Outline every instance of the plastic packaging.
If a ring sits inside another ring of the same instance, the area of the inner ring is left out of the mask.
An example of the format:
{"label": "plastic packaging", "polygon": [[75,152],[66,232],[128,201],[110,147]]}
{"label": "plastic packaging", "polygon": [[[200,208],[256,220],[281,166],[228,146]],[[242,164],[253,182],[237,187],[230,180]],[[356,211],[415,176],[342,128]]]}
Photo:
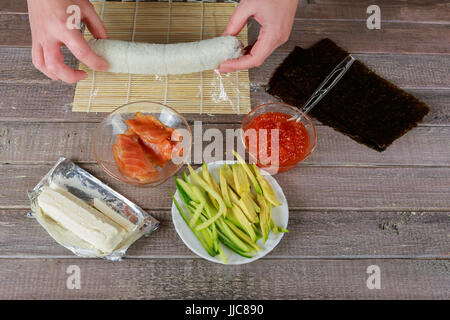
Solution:
{"label": "plastic packaging", "polygon": [[[62,156],[53,167],[28,194],[32,212],[30,216],[34,217],[49,234],[53,238],[60,244],[71,251],[76,255],[82,257],[98,257],[113,261],[119,261],[123,257],[130,246],[143,235],[147,236],[159,227],[159,221],[152,217],[139,207],[69,160]],[[99,199],[111,209],[115,211],[130,221],[136,226],[134,230],[130,231],[129,235],[113,252],[106,254],[100,251],[78,237],[68,230],[63,228],[50,218],[41,212],[37,199],[44,186],[49,186],[54,183],[59,187],[64,189],[78,198],[93,206],[94,199]]]}

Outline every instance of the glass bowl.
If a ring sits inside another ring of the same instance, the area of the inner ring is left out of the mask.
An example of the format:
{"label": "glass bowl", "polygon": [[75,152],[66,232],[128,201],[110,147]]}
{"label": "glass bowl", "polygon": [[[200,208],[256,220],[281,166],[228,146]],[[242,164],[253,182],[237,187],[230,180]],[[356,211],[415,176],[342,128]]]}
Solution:
{"label": "glass bowl", "polygon": [[[140,187],[153,187],[162,183],[175,174],[182,166],[190,154],[192,142],[192,134],[189,125],[183,116],[171,107],[159,103],[148,101],[138,101],[121,106],[109,114],[98,126],[94,134],[93,141],[93,150],[97,162],[104,171],[112,177],[120,181]],[[172,128],[177,129],[182,133],[183,143],[182,141],[183,151],[182,156],[177,158],[175,162],[170,160],[161,168],[155,166],[159,172],[153,180],[143,183],[125,176],[119,169],[114,158],[112,148],[116,140],[118,135],[127,131],[128,127],[125,121],[135,117],[136,112],[140,112],[145,115],[151,115],[158,119],[166,126]],[[187,137],[188,141],[184,141]]]}
{"label": "glass bowl", "polygon": [[[269,173],[274,174],[283,172],[293,168],[300,162],[305,160],[314,150],[316,146],[316,130],[314,125],[310,118],[300,110],[297,108],[284,103],[275,102],[261,105],[255,108],[247,114],[242,123],[241,128],[241,142],[245,147],[251,161]],[[308,134],[309,142],[307,149],[302,157],[287,165],[273,166],[262,164],[258,159],[257,155],[251,153],[245,141],[245,130],[251,121],[258,116],[270,112],[284,113],[293,116],[302,116],[301,122],[305,128]]]}

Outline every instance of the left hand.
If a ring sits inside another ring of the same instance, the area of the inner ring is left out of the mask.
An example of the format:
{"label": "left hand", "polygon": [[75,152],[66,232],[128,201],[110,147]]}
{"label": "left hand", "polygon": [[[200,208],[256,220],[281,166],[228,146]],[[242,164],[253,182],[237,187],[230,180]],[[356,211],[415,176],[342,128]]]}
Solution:
{"label": "left hand", "polygon": [[288,40],[290,35],[298,3],[298,0],[242,0],[231,17],[229,21],[224,34],[235,36],[241,31],[247,22],[248,18],[252,16],[261,26],[258,38],[256,42],[248,53],[239,58],[226,61],[219,66],[218,71],[224,73],[256,67],[262,65],[266,58],[277,48]]}

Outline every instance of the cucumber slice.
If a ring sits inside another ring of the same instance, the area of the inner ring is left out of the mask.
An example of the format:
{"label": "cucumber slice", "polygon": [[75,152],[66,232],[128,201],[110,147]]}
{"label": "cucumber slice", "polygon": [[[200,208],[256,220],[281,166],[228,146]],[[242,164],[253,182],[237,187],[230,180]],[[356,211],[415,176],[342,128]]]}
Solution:
{"label": "cucumber slice", "polygon": [[243,251],[236,247],[223,233],[219,231],[219,238],[221,242],[231,250],[237,254],[244,257],[249,258],[254,258],[252,257],[254,256],[249,253]]}
{"label": "cucumber slice", "polygon": [[217,224],[219,228],[218,227],[218,231],[222,232],[238,249],[244,252],[248,252],[252,250],[238,237],[233,232],[228,226],[225,222],[224,219],[220,219]]}
{"label": "cucumber slice", "polygon": [[187,217],[184,213],[178,202],[175,198],[172,192],[169,190],[170,193],[175,205],[178,210],[178,211],[185,222],[189,227],[201,244],[208,253],[209,255],[213,257],[216,255],[213,251],[212,249],[207,243],[201,234],[202,233],[197,232],[194,228],[190,227],[188,218]]}
{"label": "cucumber slice", "polygon": [[181,193],[185,194],[191,200],[193,200],[197,202],[197,197],[195,196],[193,191],[189,183],[187,183],[183,180],[178,178],[175,179],[175,184],[177,188],[180,192]]}
{"label": "cucumber slice", "polygon": [[250,237],[236,226],[231,222],[225,219],[225,221],[232,231],[239,237],[247,244],[249,245],[257,251],[260,251],[261,249]]}
{"label": "cucumber slice", "polygon": [[222,260],[224,264],[228,264],[227,258],[224,251],[223,250],[220,245],[218,245],[218,249],[219,255]]}
{"label": "cucumber slice", "polygon": [[193,227],[194,227],[201,214],[204,207],[204,206],[201,202],[200,205],[195,209],[195,213],[194,214],[189,222],[190,226]]}

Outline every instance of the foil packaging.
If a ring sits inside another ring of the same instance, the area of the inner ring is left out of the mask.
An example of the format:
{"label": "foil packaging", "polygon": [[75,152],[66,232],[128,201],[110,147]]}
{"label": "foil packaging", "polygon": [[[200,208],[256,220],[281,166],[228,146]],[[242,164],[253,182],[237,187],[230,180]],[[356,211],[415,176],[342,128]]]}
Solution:
{"label": "foil packaging", "polygon": [[[159,221],[152,217],[138,206],[78,166],[68,159],[62,157],[28,194],[30,200],[31,212],[30,216],[34,217],[49,234],[53,238],[60,244],[71,251],[76,255],[82,257],[98,257],[113,261],[120,261],[130,246],[143,235],[147,236],[159,227]],[[88,243],[82,240],[68,230],[59,225],[53,220],[41,212],[37,199],[44,186],[49,186],[54,184],[63,189],[92,206],[95,198],[99,199],[112,209],[133,223],[136,227],[122,243],[111,253],[103,253]]]}

